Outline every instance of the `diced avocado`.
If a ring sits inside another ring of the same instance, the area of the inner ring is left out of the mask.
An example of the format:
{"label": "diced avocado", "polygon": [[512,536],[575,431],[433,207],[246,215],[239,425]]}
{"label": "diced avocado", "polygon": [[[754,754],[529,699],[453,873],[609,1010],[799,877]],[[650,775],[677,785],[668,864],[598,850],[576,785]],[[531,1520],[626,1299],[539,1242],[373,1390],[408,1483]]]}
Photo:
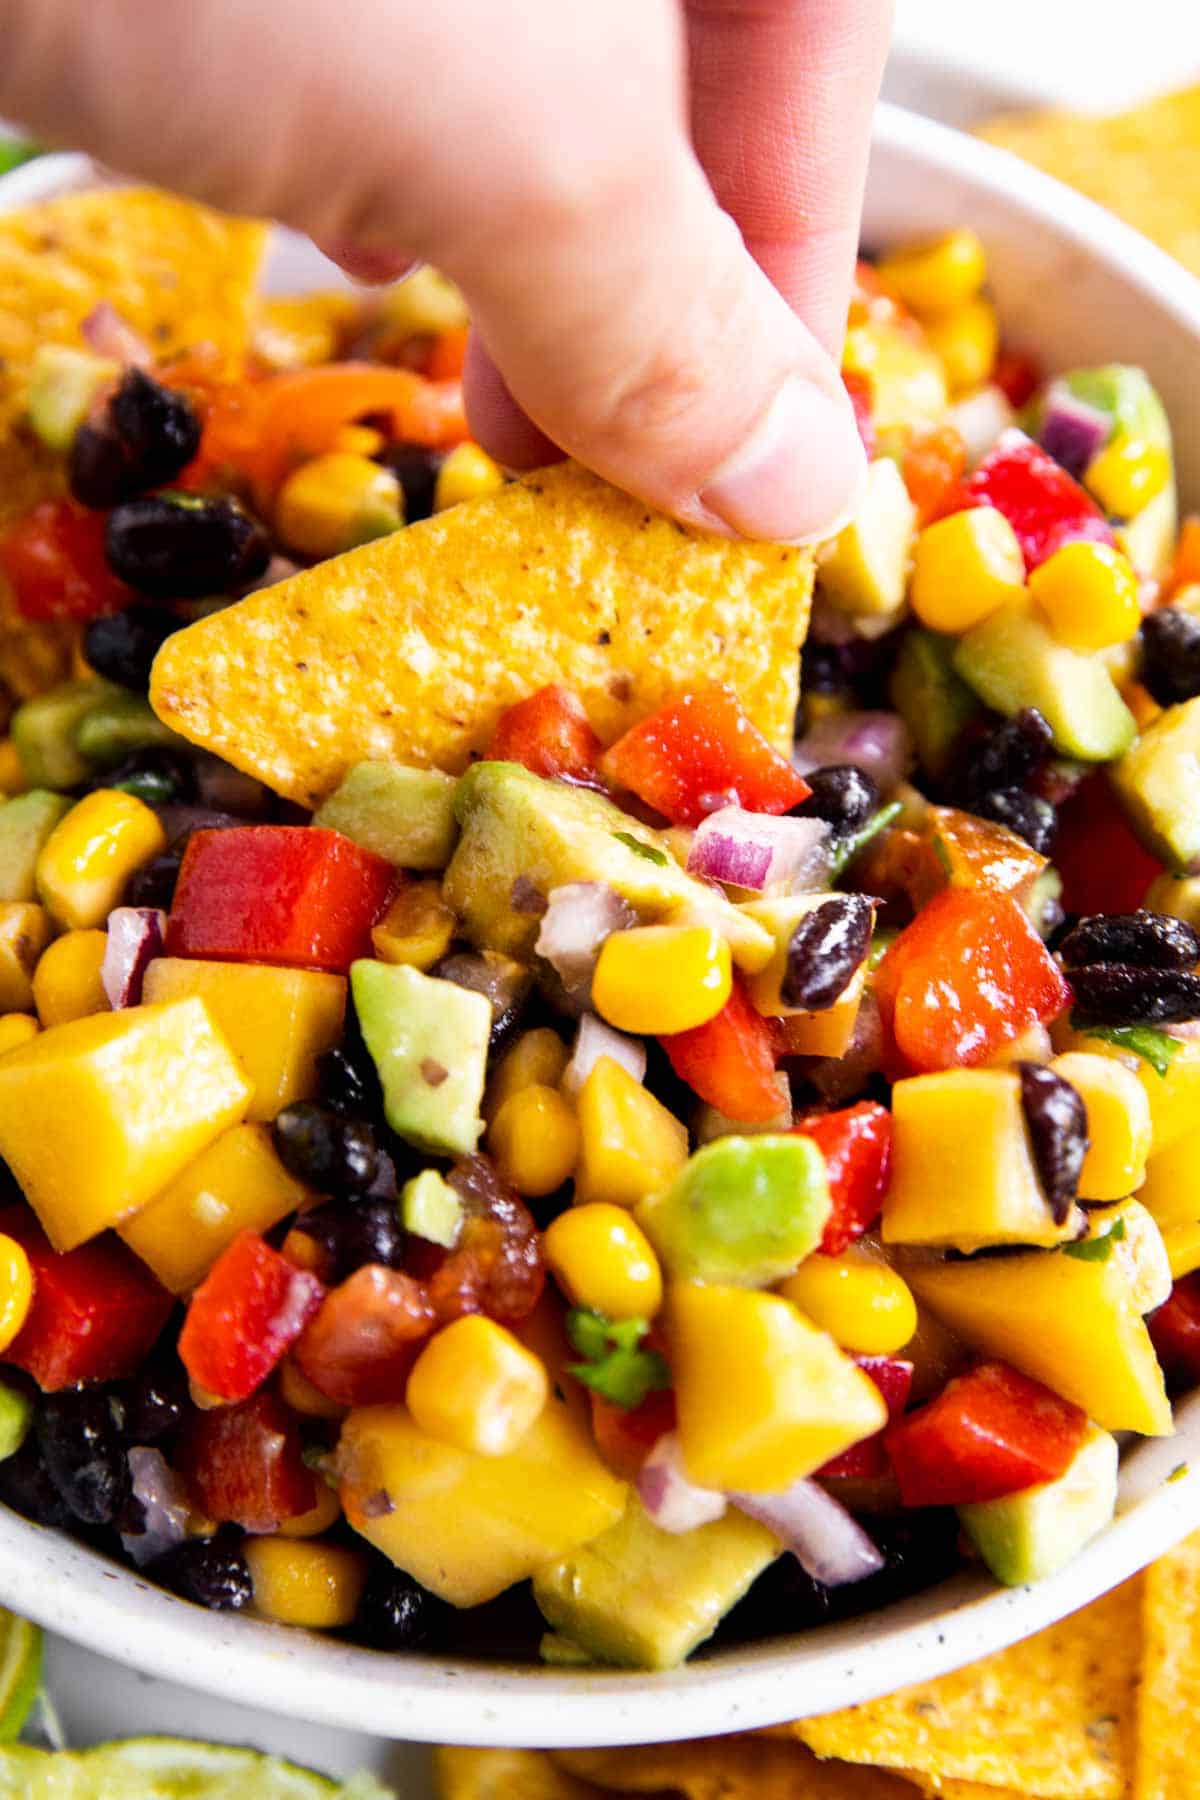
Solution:
{"label": "diced avocado", "polygon": [[13,1455],[20,1447],[26,1436],[33,1417],[33,1404],[28,1394],[6,1382],[0,1382],[0,1460],[4,1460]]}
{"label": "diced avocado", "polygon": [[1167,413],[1145,370],[1135,365],[1110,364],[1094,368],[1073,370],[1058,379],[1074,397],[1110,417],[1115,432],[1143,439],[1157,448],[1171,450],[1171,433]]}
{"label": "diced avocado", "polygon": [[924,629],[912,628],[907,631],[891,677],[890,697],[912,736],[923,769],[938,778],[945,773],[950,755],[964,727],[980,710],[976,696],[955,671],[953,662],[956,640]]}
{"label": "diced avocado", "polygon": [[1035,707],[1048,719],[1059,752],[1090,762],[1109,761],[1124,754],[1135,737],[1136,723],[1099,658],[1062,646],[1029,607],[1016,604],[1003,607],[962,636],[954,657],[955,670],[985,703],[1009,717],[1028,707]]}
{"label": "diced avocado", "polygon": [[75,733],[75,747],[93,769],[101,770],[114,767],[132,754],[153,747],[186,749],[185,741],[159,720],[144,697],[131,692],[117,692],[103,698],[81,718]]}
{"label": "diced avocado", "polygon": [[457,1244],[462,1222],[462,1207],[458,1196],[438,1170],[427,1169],[412,1178],[404,1185],[400,1195],[402,1222],[406,1231],[448,1249]]}
{"label": "diced avocado", "polygon": [[1200,855],[1200,696],[1164,710],[1151,722],[1113,770],[1113,787],[1137,834],[1149,850],[1175,872],[1186,872]]}
{"label": "diced avocado", "polygon": [[1129,520],[1115,528],[1116,543],[1139,573],[1162,580],[1169,572],[1174,552],[1178,526],[1178,507],[1176,486],[1173,477],[1160,492]]}
{"label": "diced avocado", "polygon": [[589,1543],[535,1573],[533,1584],[534,1597],[548,1624],[598,1660],[629,1667],[662,1670],[675,1667],[711,1635],[721,1619],[781,1552],[767,1529],[732,1509],[723,1518],[682,1534],[667,1533],[654,1525],[636,1498],[631,1498],[622,1520]]}
{"label": "diced avocado", "polygon": [[723,1136],[694,1153],[668,1189],[641,1202],[636,1216],[673,1278],[764,1288],[784,1279],[817,1247],[831,1208],[824,1158],[813,1140],[802,1135]]}
{"label": "diced avocado", "polygon": [[429,976],[410,966],[361,959],[350,968],[353,999],[365,1043],[375,1063],[383,1090],[385,1116],[393,1131],[421,1149],[457,1155],[473,1153],[483,1127],[480,1113],[493,1011],[486,997],[456,984]]}
{"label": "diced avocado", "polygon": [[433,872],[444,868],[452,853],[457,833],[454,811],[456,779],[440,771],[384,762],[363,762],[354,766],[314,815],[314,824],[336,830],[401,868]]}
{"label": "diced avocado", "polygon": [[1022,903],[1027,916],[1036,931],[1047,939],[1062,919],[1061,897],[1063,892],[1062,875],[1051,865],[1047,865],[1036,877]]}
{"label": "diced avocado", "polygon": [[871,307],[854,304],[844,344],[843,365],[846,372],[865,376],[870,384],[873,421],[879,433],[886,435],[896,428],[926,427],[940,420],[947,409],[948,395],[944,366],[922,332],[914,331],[910,320],[900,320]]}
{"label": "diced avocado", "polygon": [[77,746],[77,735],[82,722],[93,709],[123,692],[112,684],[94,680],[82,680],[64,684],[24,702],[14,714],[11,725],[12,739],[28,782],[33,786],[60,789],[76,786],[91,773],[91,766]]}
{"label": "diced avocado", "polygon": [[527,959],[532,954],[540,926],[539,909],[529,901],[570,883],[591,881],[609,884],[649,923],[692,907],[726,936],[736,961],[744,965],[766,961],[772,950],[769,936],[715,890],[685,873],[671,853],[667,835],[640,824],[601,794],[538,777],[519,764],[484,760],[459,779],[454,807],[463,833],[445,874],[445,899],[460,917],[465,935],[477,945]]}
{"label": "diced avocado", "polygon": [[1066,1471],[1058,1478],[998,1499],[959,1507],[959,1521],[994,1576],[1010,1587],[1041,1580],[1067,1564],[1111,1521],[1115,1510],[1119,1462],[1117,1441],[1107,1432],[1092,1425]]}
{"label": "diced avocado", "polygon": [[865,488],[856,515],[837,537],[822,546],[818,553],[817,580],[819,591],[840,611],[860,615],[888,615],[898,612],[904,603],[911,554],[918,516],[897,465],[885,456],[870,464]]}
{"label": "diced avocado", "polygon": [[118,363],[69,346],[43,343],[36,349],[31,368],[27,398],[28,420],[38,438],[53,452],[66,453],[102,389],[117,379],[120,373]]}
{"label": "diced avocado", "polygon": [[41,788],[33,788],[0,805],[0,901],[29,901],[35,899],[35,868],[39,853],[55,827],[73,803],[65,797]]}

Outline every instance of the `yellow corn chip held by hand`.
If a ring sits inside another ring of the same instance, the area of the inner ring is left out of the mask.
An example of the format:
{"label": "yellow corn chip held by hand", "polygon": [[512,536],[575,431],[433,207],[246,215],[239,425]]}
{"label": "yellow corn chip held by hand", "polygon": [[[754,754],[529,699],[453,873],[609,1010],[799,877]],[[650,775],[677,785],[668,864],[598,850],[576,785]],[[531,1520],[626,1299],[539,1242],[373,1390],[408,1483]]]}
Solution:
{"label": "yellow corn chip held by hand", "polygon": [[609,1800],[604,1790],[576,1778],[553,1762],[546,1753],[540,1751],[442,1746],[434,1750],[434,1774],[439,1800]]}
{"label": "yellow corn chip held by hand", "polygon": [[1200,1776],[1194,1722],[1200,1715],[1200,1536],[1197,1532],[1153,1564],[1144,1574],[1144,1657],[1138,1713],[1138,1745],[1131,1800],[1182,1800],[1200,1790]]}
{"label": "yellow corn chip held by hand", "polygon": [[500,712],[546,683],[560,681],[577,692],[596,731],[608,742],[680,688],[719,680],[733,689],[756,724],[781,748],[790,747],[798,689],[798,653],[807,625],[812,575],[811,554],[783,546],[735,542],[686,530],[581,469],[566,462],[317,566],[173,635],[156,662],[150,697],[160,717],[176,730],[303,805],[315,806],[357,761],[394,759],[457,773],[486,748]]}
{"label": "yellow corn chip held by hand", "polygon": [[732,1736],[684,1743],[620,1749],[551,1752],[551,1760],[562,1770],[617,1792],[645,1794],[677,1793],[689,1800],[917,1800],[911,1785],[886,1771],[817,1759],[801,1746],[762,1737]]}

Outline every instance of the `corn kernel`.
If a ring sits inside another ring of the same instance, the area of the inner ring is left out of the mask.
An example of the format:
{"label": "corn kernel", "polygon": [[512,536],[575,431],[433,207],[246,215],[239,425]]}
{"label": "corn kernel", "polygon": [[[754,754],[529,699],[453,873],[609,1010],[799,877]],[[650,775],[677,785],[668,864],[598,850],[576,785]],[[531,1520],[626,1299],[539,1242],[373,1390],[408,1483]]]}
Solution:
{"label": "corn kernel", "polygon": [[11,1012],[0,1016],[0,1055],[26,1043],[36,1036],[40,1028],[37,1019],[23,1012]]}
{"label": "corn kernel", "polygon": [[306,461],[285,480],[276,501],[275,523],[279,536],[289,548],[312,558],[330,557],[394,531],[404,523],[403,492],[396,473],[362,456],[342,451],[332,451]]}
{"label": "corn kernel", "polygon": [[252,333],[252,347],[255,359],[275,369],[290,369],[326,363],[337,358],[344,338],[356,323],[357,309],[354,297],[348,292],[333,290],[297,296],[269,296],[260,301]]}
{"label": "corn kernel", "polygon": [[[287,1357],[280,1366],[280,1393],[285,1402],[295,1411],[306,1417],[329,1419],[343,1419],[347,1414],[348,1408],[329,1399],[309,1381],[292,1358]],[[289,1239],[300,1234],[289,1232]]]}
{"label": "corn kernel", "polygon": [[1078,540],[1062,546],[1029,576],[1029,590],[1058,640],[1076,651],[1096,651],[1127,642],[1137,631],[1141,620],[1136,576],[1127,558],[1109,544]]}
{"label": "corn kernel", "polygon": [[281,1522],[278,1528],[280,1536],[291,1539],[304,1539],[318,1536],[331,1529],[341,1516],[342,1509],[337,1491],[318,1478],[317,1483],[317,1499],[313,1507],[308,1511]]}
{"label": "corn kernel", "polygon": [[0,1355],[8,1349],[22,1328],[29,1313],[33,1292],[33,1276],[28,1257],[24,1249],[17,1241],[6,1235],[0,1235]]}
{"label": "corn kernel", "polygon": [[1196,929],[1200,929],[1200,876],[1179,876],[1165,872],[1155,878],[1147,891],[1142,905],[1149,910],[1165,913],[1182,920]]}
{"label": "corn kernel", "polygon": [[51,935],[50,922],[42,906],[25,902],[2,902],[0,906],[0,1009],[4,1012],[26,1012],[32,1010],[34,1003],[32,977]]}
{"label": "corn kernel", "polygon": [[581,1087],[577,1102],[580,1131],[580,1151],[575,1190],[575,1204],[604,1200],[630,1209],[651,1193],[665,1187],[688,1159],[688,1134],[685,1126],[614,1059],[600,1056]]}
{"label": "corn kernel", "polygon": [[1025,566],[1020,544],[1008,519],[995,508],[982,507],[953,513],[925,527],[917,536],[910,590],[912,607],[923,624],[938,632],[962,634],[1007,603],[1021,598],[1025,579]]}
{"label": "corn kernel", "polygon": [[352,1623],[366,1582],[368,1558],[360,1551],[314,1539],[290,1539],[280,1536],[247,1536],[243,1548],[253,1581],[255,1610],[262,1616],[279,1623],[315,1629],[331,1629]]}
{"label": "corn kernel", "polygon": [[430,1436],[479,1455],[504,1456],[515,1450],[540,1416],[550,1395],[546,1366],[511,1333],[487,1317],[477,1314],[458,1318],[428,1341],[414,1364],[407,1383],[406,1402],[415,1425]]}
{"label": "corn kernel", "polygon": [[1137,1076],[1117,1061],[1083,1052],[1071,1052],[1055,1058],[1049,1067],[1078,1091],[1086,1109],[1089,1146],[1081,1172],[1078,1189],[1079,1198],[1087,1203],[1120,1200],[1141,1187],[1146,1174],[1146,1161],[1151,1145],[1151,1119],[1149,1101]]}
{"label": "corn kernel", "polygon": [[569,1103],[557,1089],[534,1082],[512,1094],[496,1112],[488,1130],[488,1147],[502,1177],[526,1197],[540,1197],[551,1193],[572,1176],[578,1160],[580,1139],[579,1125]]}
{"label": "corn kernel", "polygon": [[42,1027],[47,1028],[111,1009],[101,979],[101,973],[108,937],[104,930],[70,930],[51,943],[38,962],[32,981],[34,1003]]}
{"label": "corn kernel", "polygon": [[484,1117],[490,1121],[509,1098],[521,1089],[535,1084],[550,1087],[558,1087],[570,1059],[570,1050],[551,1027],[538,1027],[520,1035],[504,1055],[489,1082],[483,1105]]}
{"label": "corn kernel", "polygon": [[330,447],[333,451],[345,453],[363,458],[372,459],[385,449],[387,441],[382,433],[369,426],[358,424],[342,426],[336,433]]}
{"label": "corn kernel", "polygon": [[1108,515],[1128,520],[1139,512],[1165,488],[1171,476],[1171,459],[1169,451],[1144,439],[1122,433],[1114,437],[1092,461],[1084,472],[1084,484]]}
{"label": "corn kernel", "polygon": [[23,792],[29,785],[19,753],[11,737],[0,740],[0,793],[10,796]]}
{"label": "corn kernel", "polygon": [[917,1329],[917,1312],[914,1298],[902,1277],[886,1263],[851,1251],[835,1256],[816,1253],[808,1257],[778,1290],[818,1326],[827,1331],[842,1348],[863,1355],[892,1355],[904,1348]]}
{"label": "corn kernel", "polygon": [[617,1029],[638,1034],[670,1035],[705,1024],[724,1008],[732,990],[732,965],[729,943],[713,926],[642,926],[613,933],[604,942],[594,971],[592,995],[595,1011]]}
{"label": "corn kernel", "polygon": [[999,344],[999,329],[995,308],[989,301],[977,296],[927,324],[927,334],[932,347],[941,360],[952,397],[956,398],[977,389],[989,380],[995,363]]}
{"label": "corn kernel", "polygon": [[454,936],[457,923],[455,915],[443,899],[440,883],[434,879],[404,883],[372,931],[372,942],[377,958],[388,963],[409,965],[421,970],[428,970],[445,955]]}
{"label": "corn kernel", "polygon": [[40,897],[55,921],[67,928],[84,929],[100,925],[119,901],[125,886],[136,870],[164,849],[166,838],[158,816],[138,798],[121,790],[99,789],[80,800],[52,831],[37,859],[36,882]]}
{"label": "corn kernel", "polygon": [[408,336],[433,334],[465,325],[468,321],[467,305],[453,281],[431,266],[424,265],[380,295],[379,313],[382,321],[391,333]]}
{"label": "corn kernel", "polygon": [[957,309],[977,296],[987,276],[985,251],[977,233],[967,228],[957,228],[929,241],[904,246],[881,259],[876,269],[883,290],[922,317],[939,315]]}
{"label": "corn kernel", "polygon": [[480,446],[466,441],[450,451],[439,468],[435,482],[433,510],[439,512],[460,503],[493,493],[503,486],[505,479],[502,469]]}
{"label": "corn kernel", "polygon": [[601,1313],[608,1319],[653,1318],[662,1303],[662,1276],[656,1253],[638,1224],[624,1208],[610,1204],[594,1203],[572,1207],[552,1222],[542,1239],[546,1262],[571,1304]]}

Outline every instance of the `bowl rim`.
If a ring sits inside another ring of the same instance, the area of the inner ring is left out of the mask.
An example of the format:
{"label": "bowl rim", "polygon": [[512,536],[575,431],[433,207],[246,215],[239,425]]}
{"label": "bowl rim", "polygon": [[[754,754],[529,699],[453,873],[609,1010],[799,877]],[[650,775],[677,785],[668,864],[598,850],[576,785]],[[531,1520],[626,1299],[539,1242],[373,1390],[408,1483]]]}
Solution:
{"label": "bowl rim", "polygon": [[[660,1741],[746,1730],[827,1711],[945,1673],[1053,1623],[1118,1584],[1200,1524],[1200,1396],[1198,1392],[1177,1408],[1178,1437],[1141,1443],[1124,1461],[1118,1518],[1070,1566],[1035,1586],[1004,1590],[979,1574],[962,1573],[897,1605],[839,1624],[720,1652],[665,1674],[555,1669],[382,1653],[264,1622],[202,1611],[74,1541],[0,1509],[0,1600],[49,1629],[132,1667],[221,1697],[324,1724],[417,1741],[562,1747]],[[885,103],[877,114],[874,150],[954,172],[965,183],[990,189],[1085,253],[1116,269],[1124,285],[1170,313],[1200,346],[1200,282],[1131,227],[1007,153]],[[77,155],[53,155],[0,177],[0,209],[25,204],[96,180],[94,165]],[[1182,1460],[1193,1440],[1198,1451],[1194,1469]]]}

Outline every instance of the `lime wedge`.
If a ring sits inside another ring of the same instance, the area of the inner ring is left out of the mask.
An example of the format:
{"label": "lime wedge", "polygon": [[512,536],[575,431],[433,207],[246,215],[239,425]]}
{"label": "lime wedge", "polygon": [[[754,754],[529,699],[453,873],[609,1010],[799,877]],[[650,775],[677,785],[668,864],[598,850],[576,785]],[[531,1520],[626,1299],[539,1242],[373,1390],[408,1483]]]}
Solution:
{"label": "lime wedge", "polygon": [[104,1745],[88,1751],[55,1753],[19,1747],[0,1749],[0,1800],[351,1800],[391,1800],[387,1792],[369,1781],[358,1780],[346,1789],[334,1781],[276,1758],[247,1750],[169,1738],[147,1737]]}
{"label": "lime wedge", "polygon": [[19,1735],[35,1702],[41,1681],[42,1665],[42,1636],[39,1628],[0,1608],[0,1743],[9,1743]]}

